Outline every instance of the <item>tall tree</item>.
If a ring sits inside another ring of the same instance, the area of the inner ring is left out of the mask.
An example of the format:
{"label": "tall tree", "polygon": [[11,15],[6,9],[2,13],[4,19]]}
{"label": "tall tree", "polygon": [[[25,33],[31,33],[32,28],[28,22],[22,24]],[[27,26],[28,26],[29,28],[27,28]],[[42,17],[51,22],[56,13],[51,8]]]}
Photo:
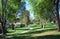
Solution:
{"label": "tall tree", "polygon": [[[8,0],[7,12],[6,15],[7,13],[7,19],[10,21],[14,21],[12,20],[16,19],[16,13],[20,8],[21,0]],[[11,20],[11,18],[12,18],[12,19]]]}
{"label": "tall tree", "polygon": [[[44,26],[45,22],[45,21],[49,20],[49,22],[52,18],[53,19],[52,6],[51,0],[40,0],[36,1],[38,0],[32,1],[34,0],[29,0],[30,3],[33,8],[33,10],[35,14],[36,15],[40,16],[40,20],[41,24],[43,24]],[[51,16],[52,16],[52,17],[51,18]]]}
{"label": "tall tree", "polygon": [[60,24],[59,13],[59,7],[58,9],[59,0],[55,0],[53,1],[54,3],[54,11],[56,19],[57,26],[57,30],[60,31]]}
{"label": "tall tree", "polygon": [[1,0],[2,2],[2,21],[1,19],[2,27],[2,31],[5,36],[6,33],[6,21],[5,17],[6,19],[5,13],[6,9],[6,5],[8,0]]}
{"label": "tall tree", "polygon": [[[37,1],[37,0],[34,1],[32,0],[29,1],[32,6],[35,13],[37,13],[40,16],[40,20],[41,18],[45,19],[47,17],[47,19],[51,19],[51,16],[54,17],[53,15],[54,13],[55,17],[56,17],[56,23],[57,23],[58,28],[57,27],[58,31],[60,31],[60,19],[59,19],[58,3],[59,3],[59,0],[39,0]],[[51,10],[54,8],[54,11]],[[54,12],[52,15],[51,12]],[[48,13],[46,13],[47,11]],[[49,14],[47,15],[47,14]],[[52,2],[51,2],[52,1]],[[40,15],[39,14],[40,14]],[[51,14],[51,15],[50,14]],[[48,16],[48,17],[47,17]]]}
{"label": "tall tree", "polygon": [[16,17],[16,12],[20,9],[21,1],[22,0],[10,0],[8,1],[8,5],[7,9],[8,7],[7,12],[8,10],[7,15],[8,16],[7,19],[9,22],[12,22],[12,30],[14,30],[14,26],[13,21],[15,21]]}

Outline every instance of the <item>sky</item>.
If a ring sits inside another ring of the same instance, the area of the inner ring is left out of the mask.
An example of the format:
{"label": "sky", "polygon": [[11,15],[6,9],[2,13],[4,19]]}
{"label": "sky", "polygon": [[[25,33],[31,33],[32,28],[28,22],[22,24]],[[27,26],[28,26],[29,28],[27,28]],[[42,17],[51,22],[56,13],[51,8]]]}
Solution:
{"label": "sky", "polygon": [[60,13],[60,1],[59,3],[59,15]]}
{"label": "sky", "polygon": [[[25,6],[27,11],[28,10],[30,13],[30,17],[33,21],[34,18],[34,14],[32,10],[30,9],[32,9],[30,4],[29,4],[28,0],[25,0],[26,4]],[[20,16],[22,12],[22,9],[21,11],[22,7],[21,9],[17,11],[17,18],[20,18]]]}
{"label": "sky", "polygon": [[34,15],[33,11],[30,10],[32,9],[31,6],[27,0],[25,0],[26,4],[26,11],[27,9],[30,13],[30,18],[34,19]]}
{"label": "sky", "polygon": [[[25,0],[26,4],[26,11],[27,9],[30,13],[30,18],[34,19],[34,12],[30,10],[33,9],[30,7],[33,7],[29,4],[28,0]],[[59,15],[60,13],[60,1],[59,3]]]}
{"label": "sky", "polygon": [[[31,12],[30,10],[31,8],[31,6],[27,0],[25,0],[27,4],[26,5],[26,9],[30,11],[30,14],[30,17],[34,19],[34,14],[32,10]],[[60,13],[60,1],[59,3],[59,15]]]}

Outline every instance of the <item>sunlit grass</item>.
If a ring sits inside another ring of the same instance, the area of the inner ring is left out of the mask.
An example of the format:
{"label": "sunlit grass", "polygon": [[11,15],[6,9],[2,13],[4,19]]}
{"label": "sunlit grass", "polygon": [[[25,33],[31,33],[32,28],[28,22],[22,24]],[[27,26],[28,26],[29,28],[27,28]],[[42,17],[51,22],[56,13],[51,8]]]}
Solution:
{"label": "sunlit grass", "polygon": [[[37,31],[49,30],[49,29],[56,29],[56,27],[55,24],[53,24],[51,25],[51,24],[49,24],[45,26],[45,29],[41,28],[41,26],[36,26],[37,25],[29,26],[29,27],[23,27],[23,28],[15,28],[15,30],[12,30],[12,29],[8,29],[8,31],[9,33],[6,33],[11,35],[11,34],[21,34],[21,32],[28,31],[27,33],[30,33],[30,32],[37,32]],[[30,29],[31,28],[31,29]],[[28,30],[29,30],[29,31]]]}
{"label": "sunlit grass", "polygon": [[[56,36],[60,35],[60,31],[59,33],[56,29],[55,31],[56,27],[56,25],[54,24],[47,24],[44,29],[42,28],[38,25],[29,26],[27,27],[28,26],[20,28],[15,28],[15,30],[13,30],[10,28],[6,29],[8,30],[7,36],[9,37],[7,38],[14,39],[27,39],[25,38],[31,39],[33,36],[33,39],[38,36],[42,36],[51,35],[55,36],[56,34]],[[23,32],[25,32],[25,33],[21,33]],[[34,29],[29,29],[32,28]],[[24,31],[29,31],[27,32]],[[46,38],[45,36],[44,38]]]}

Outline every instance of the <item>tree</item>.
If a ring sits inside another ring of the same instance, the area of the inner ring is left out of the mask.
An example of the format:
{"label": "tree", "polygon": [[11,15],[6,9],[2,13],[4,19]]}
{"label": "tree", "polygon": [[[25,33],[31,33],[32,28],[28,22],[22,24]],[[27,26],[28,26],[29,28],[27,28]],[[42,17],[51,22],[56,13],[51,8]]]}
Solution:
{"label": "tree", "polygon": [[[7,7],[7,11],[6,16],[7,14],[7,19],[10,21],[14,21],[12,20],[16,19],[16,13],[20,8],[21,0],[9,0],[8,3]],[[12,19],[11,20],[11,18],[12,18]]]}
{"label": "tree", "polygon": [[[35,15],[39,16],[40,20],[41,23],[39,24],[45,25],[45,23],[49,20],[50,22],[50,20],[54,18],[54,16],[52,12],[52,5],[51,0],[40,0],[36,1],[38,0],[32,1],[34,0],[29,0],[30,3],[33,8],[33,10],[35,14]],[[53,21],[54,20],[52,20],[52,21]]]}
{"label": "tree", "polygon": [[16,12],[20,9],[21,1],[22,0],[9,0],[8,2],[7,11],[6,16],[7,14],[7,20],[12,23],[12,29],[13,31],[15,26],[13,23],[15,21],[16,17]]}
{"label": "tree", "polygon": [[[60,31],[60,19],[59,19],[58,3],[59,3],[59,0],[39,0],[37,1],[37,0],[33,1],[33,0],[28,1],[30,2],[31,5],[32,5],[33,9],[34,10],[35,14],[38,14],[40,16],[40,20],[41,18],[45,20],[47,18],[47,21],[49,19],[49,21],[52,20],[54,18],[55,19],[56,18],[56,22],[58,27],[57,30]],[[51,12],[53,12],[52,14]],[[51,18],[52,16],[53,18]],[[53,10],[54,9],[54,11]],[[47,17],[47,16],[49,16]],[[51,15],[50,14],[51,14]],[[54,17],[55,16],[55,17]]]}
{"label": "tree", "polygon": [[[0,12],[2,12],[2,30],[3,30],[3,34],[6,34],[6,29],[5,29],[5,26],[6,26],[6,21],[8,20],[8,21],[13,21],[14,19],[16,19],[16,16],[15,15],[16,15],[16,12],[18,9],[20,9],[19,5],[20,6],[21,3],[21,0],[1,0],[2,1],[2,7],[0,6],[1,9],[0,9]],[[16,2],[18,2],[16,3]],[[7,2],[8,1],[8,2]],[[1,10],[2,9],[2,10]],[[1,14],[1,13],[0,13]]]}
{"label": "tree", "polygon": [[1,0],[0,1],[0,16],[2,12],[2,7]]}
{"label": "tree", "polygon": [[25,9],[23,11],[21,21],[23,25],[24,23],[26,27],[29,23],[30,21],[29,15],[30,17],[29,11]]}
{"label": "tree", "polygon": [[6,8],[7,0],[1,0],[2,2],[2,21],[1,19],[2,29],[3,35],[7,34],[6,33],[6,26],[5,28],[6,24],[6,20],[5,17],[6,19],[5,12]]}
{"label": "tree", "polygon": [[54,3],[54,11],[56,19],[57,26],[57,30],[60,31],[60,21],[59,16],[59,12],[58,8],[59,0],[55,0],[53,1]]}

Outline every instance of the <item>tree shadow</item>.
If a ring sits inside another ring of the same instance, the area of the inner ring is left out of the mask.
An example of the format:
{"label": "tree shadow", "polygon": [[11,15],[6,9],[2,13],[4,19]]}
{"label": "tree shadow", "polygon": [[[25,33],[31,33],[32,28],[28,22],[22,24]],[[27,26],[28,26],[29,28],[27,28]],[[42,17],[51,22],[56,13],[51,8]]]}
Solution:
{"label": "tree shadow", "polygon": [[18,30],[30,30],[28,29],[24,29],[20,28],[22,29],[15,29]]}
{"label": "tree shadow", "polygon": [[48,35],[46,36],[45,36],[33,37],[31,38],[38,39],[60,39],[60,35]]}
{"label": "tree shadow", "polygon": [[[37,31],[33,31],[25,33],[22,33],[25,34],[35,34],[44,32],[49,31],[53,31],[57,29],[49,29],[47,30],[43,30]],[[22,35],[22,34],[21,34],[21,35]]]}
{"label": "tree shadow", "polygon": [[[42,30],[38,31],[40,30],[36,31],[32,31],[34,30],[24,33],[19,33],[16,35],[22,35],[33,34],[42,33],[48,31],[53,31],[57,29],[49,29],[47,30]],[[14,33],[12,32],[7,32],[10,33]]]}
{"label": "tree shadow", "polygon": [[60,39],[60,35],[49,35],[43,36],[31,37],[31,34],[35,34],[42,33],[48,31],[53,31],[57,29],[47,29],[49,30],[44,30],[32,32],[25,33],[21,34],[17,34],[13,36],[12,34],[13,37],[7,39]]}
{"label": "tree shadow", "polygon": [[3,36],[4,35],[0,34],[0,38],[3,38]]}
{"label": "tree shadow", "polygon": [[60,35],[49,35],[45,36],[41,36],[35,37],[23,36],[15,36],[11,38],[7,38],[10,39],[60,39]]}

